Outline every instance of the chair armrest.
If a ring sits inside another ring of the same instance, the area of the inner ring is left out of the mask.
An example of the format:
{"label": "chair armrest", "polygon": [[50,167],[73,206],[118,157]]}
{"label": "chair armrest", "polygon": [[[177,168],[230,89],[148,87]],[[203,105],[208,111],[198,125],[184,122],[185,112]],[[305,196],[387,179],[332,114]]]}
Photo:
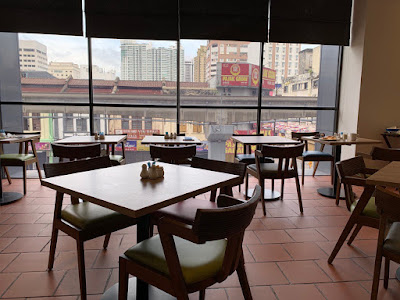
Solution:
{"label": "chair armrest", "polygon": [[255,155],[259,157],[263,157],[263,155],[261,151],[262,150],[256,150],[255,153]]}
{"label": "chair armrest", "polygon": [[350,176],[346,176],[346,177],[341,179],[341,183],[353,185],[358,186],[366,186],[366,178],[356,177]]}
{"label": "chair armrest", "polygon": [[219,195],[217,199],[217,206],[223,208],[245,203],[247,201],[237,199],[233,197],[226,195]]}
{"label": "chair armrest", "polygon": [[365,159],[372,159],[372,156],[369,154],[361,152],[358,152],[354,155],[357,156],[361,156]]}
{"label": "chair armrest", "polygon": [[194,234],[192,230],[192,226],[189,225],[168,217],[162,217],[159,221],[157,227],[158,225],[158,230],[160,233],[171,234],[169,235],[177,236],[190,241],[194,243],[199,243],[199,241],[198,236]]}

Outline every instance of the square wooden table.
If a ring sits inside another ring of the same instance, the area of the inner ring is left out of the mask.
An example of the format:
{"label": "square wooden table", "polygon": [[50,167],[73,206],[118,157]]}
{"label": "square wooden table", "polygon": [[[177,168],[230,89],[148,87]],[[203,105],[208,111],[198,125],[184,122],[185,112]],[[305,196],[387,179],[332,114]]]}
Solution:
{"label": "square wooden table", "polygon": [[122,146],[122,155],[125,159],[125,144],[124,144],[127,140],[127,135],[105,135],[105,139],[97,139],[96,140],[94,136],[73,136],[62,139],[54,142],[54,143],[58,144],[69,145],[88,144],[99,143],[103,145],[106,145],[107,154],[110,154],[109,151],[109,145],[113,146],[112,147],[111,149],[111,153],[113,156],[115,153],[115,146],[119,144],[123,145]]}
{"label": "square wooden table", "polygon": [[[336,244],[328,260],[329,263],[332,263],[337,254],[353,228],[358,217],[362,213],[375,191],[375,186],[395,187],[400,188],[400,162],[392,162],[387,165],[370,176],[366,179],[366,183],[368,184],[365,188],[359,200],[343,230],[343,231]],[[400,270],[398,269],[396,273],[396,277],[400,280]]]}
{"label": "square wooden table", "polygon": [[[17,134],[16,136],[4,138],[0,138],[0,154],[3,154],[2,144],[19,144],[19,153],[24,153],[22,152],[28,153],[28,143],[31,143],[32,152],[36,159],[36,166],[39,173],[40,173],[40,168],[37,154],[35,146],[35,141],[40,142],[40,134]],[[5,205],[17,201],[23,197],[23,193],[13,192],[2,192],[2,184],[0,181],[0,205]],[[25,143],[25,147],[24,152],[22,148],[22,143]],[[0,167],[1,170],[1,164]]]}
{"label": "square wooden table", "polygon": [[[235,144],[239,143],[243,144],[244,148],[244,154],[246,154],[246,146],[259,145],[295,145],[301,143],[298,141],[278,136],[255,136],[250,135],[248,136],[232,136],[231,138]],[[280,198],[281,194],[280,192],[266,189],[264,191],[264,200],[275,200]],[[247,193],[247,197],[251,197],[252,193],[253,193],[253,189],[249,189],[249,190],[244,192]]]}
{"label": "square wooden table", "polygon": [[[137,233],[137,243],[149,238],[149,214],[159,209],[209,191],[228,185],[237,185],[240,181],[239,176],[229,174],[170,164],[158,163],[164,167],[165,177],[155,180],[141,179],[140,174],[143,162],[130,164],[55,177],[42,180],[42,184],[57,191],[57,193],[64,193],[96,204],[105,207],[134,218],[138,218]],[[143,300],[155,297],[169,298],[166,294],[152,287],[148,288],[147,284],[137,279],[137,300]],[[103,299],[118,299],[118,284],[105,293]],[[131,287],[129,293],[131,298],[136,291]],[[129,287],[135,286],[133,280]]]}
{"label": "square wooden table", "polygon": [[174,139],[167,139],[166,140],[164,136],[145,136],[141,142],[141,144],[146,145],[150,144],[159,145],[201,145],[202,143],[199,139],[195,137],[191,137],[192,140],[186,140],[185,142],[185,136],[178,136]]}
{"label": "square wooden table", "polygon": [[[316,139],[312,137],[303,137],[302,140],[316,142],[322,144],[329,145],[334,147],[334,160],[335,164],[341,160],[341,147],[344,145],[348,146],[352,145],[363,144],[380,144],[383,142],[379,140],[368,139],[364,138],[358,138],[354,141],[337,139],[339,140],[325,140],[320,138]],[[337,184],[338,184],[337,180],[338,176],[336,168],[334,168],[334,182],[333,187],[320,188],[317,190],[319,194],[329,198],[336,198]],[[341,191],[340,195],[340,199],[345,199],[344,191]]]}

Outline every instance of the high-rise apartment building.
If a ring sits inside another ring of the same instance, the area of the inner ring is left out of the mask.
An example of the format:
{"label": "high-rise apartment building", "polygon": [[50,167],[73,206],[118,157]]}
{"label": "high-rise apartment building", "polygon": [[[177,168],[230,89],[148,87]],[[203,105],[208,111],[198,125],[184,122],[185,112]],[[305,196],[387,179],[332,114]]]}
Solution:
{"label": "high-rise apartment building", "polygon": [[81,73],[81,71],[78,65],[71,62],[50,62],[48,69],[48,72],[57,78],[62,79],[67,79],[70,75],[74,79],[80,79]]}
{"label": "high-rise apartment building", "polygon": [[193,60],[186,60],[184,63],[184,77],[182,81],[187,82],[193,82],[194,69],[194,65]]}
{"label": "high-rise apartment building", "polygon": [[216,76],[218,62],[247,62],[248,54],[248,47],[251,42],[235,41],[229,41],[209,40],[207,44],[206,61],[206,81],[209,82],[212,78]]}
{"label": "high-rise apartment building", "polygon": [[[153,48],[151,43],[138,43],[133,40],[121,40],[121,79],[124,80],[149,81],[160,81],[164,80],[169,81],[177,81],[177,49],[176,45],[168,47],[161,47]],[[184,76],[184,64],[180,64],[180,77],[182,82]],[[184,51],[181,46],[180,53],[180,61],[184,62]]]}
{"label": "high-rise apartment building", "polygon": [[207,46],[200,46],[198,50],[197,51],[197,55],[194,59],[194,82],[206,82],[206,62]]}
{"label": "high-rise apartment building", "polygon": [[47,47],[44,45],[34,40],[19,40],[19,51],[20,71],[47,71],[48,67],[47,54]]}
{"label": "high-rise apartment building", "polygon": [[[115,80],[116,78],[116,72],[115,70],[107,71],[103,68],[100,67],[96,65],[92,65],[92,78],[98,80]],[[89,75],[88,65],[81,65],[80,68],[80,78],[83,79],[87,79],[89,78],[88,73]]]}
{"label": "high-rise apartment building", "polygon": [[[275,43],[266,43],[264,46],[264,59],[263,63],[264,67],[270,68],[276,70],[276,83],[278,84],[282,83],[284,78],[295,76],[299,74],[299,53],[301,49],[301,44]],[[250,43],[249,48],[248,62],[250,63],[259,65],[260,55],[260,43]]]}

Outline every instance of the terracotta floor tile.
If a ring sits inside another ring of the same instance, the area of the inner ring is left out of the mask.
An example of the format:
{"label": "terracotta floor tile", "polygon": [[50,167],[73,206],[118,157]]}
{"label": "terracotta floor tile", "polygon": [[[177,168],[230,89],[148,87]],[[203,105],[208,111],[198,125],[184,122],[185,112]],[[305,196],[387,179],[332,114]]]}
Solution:
{"label": "terracotta floor tile", "polygon": [[270,243],[284,243],[293,242],[294,240],[283,230],[268,230],[266,231],[255,231],[256,236],[260,239],[261,243],[265,244]]}
{"label": "terracotta floor tile", "polygon": [[[365,257],[366,255],[365,253],[358,248],[357,247],[349,246],[345,242],[337,254],[336,258],[344,258],[361,257]],[[319,247],[325,251],[328,255],[329,256],[334,248],[336,244],[336,242],[316,242]]]}
{"label": "terracotta floor tile", "polygon": [[363,252],[368,256],[375,256],[376,254],[377,244],[377,240],[355,240],[351,245],[359,249]]}
{"label": "terracotta floor tile", "polygon": [[263,245],[248,245],[248,248],[253,256],[256,262],[281,261],[285,261],[292,260],[290,256],[282,246],[277,244],[265,244]]}
{"label": "terracotta floor tile", "polygon": [[247,245],[252,244],[260,244],[260,240],[259,239],[254,231],[246,231],[244,236],[244,240],[243,243]]}
{"label": "terracotta floor tile", "polygon": [[277,208],[275,209],[268,209],[268,213],[273,217],[291,217],[298,216],[300,212],[298,212],[288,208],[287,209]]}
{"label": "terracotta floor tile", "polygon": [[[65,270],[76,269],[78,268],[76,251],[66,251],[68,252],[62,251],[64,252],[59,252],[59,253],[56,258],[54,264],[54,270]],[[93,264],[99,252],[99,250],[85,250],[85,265],[88,270],[89,267],[90,269]]]}
{"label": "terracotta floor tile", "polygon": [[38,236],[39,234],[47,225],[43,224],[20,224],[16,225],[11,229],[2,236],[4,237],[29,237]]}
{"label": "terracotta floor tile", "polygon": [[22,273],[15,282],[14,282],[3,296],[3,297],[7,298],[8,297],[12,298],[17,297],[35,297],[52,296],[58,285],[64,275],[64,271],[54,271],[50,272],[40,272]]}
{"label": "terracotta floor tile", "polygon": [[328,263],[327,260],[321,260],[317,261],[318,264],[331,279],[336,282],[339,281],[353,281],[366,280],[371,279],[371,276],[362,268],[350,259],[335,259],[333,263],[331,264]]}
{"label": "terracotta floor tile", "polygon": [[[375,261],[375,257],[359,257],[355,258],[352,258],[353,261],[362,268],[369,274],[373,276]],[[395,278],[396,271],[399,266],[400,265],[392,261],[390,263],[389,274],[389,278]],[[381,272],[381,279],[383,279],[384,267],[384,262],[382,263]]]}
{"label": "terracotta floor tile", "polygon": [[26,272],[43,271],[47,271],[48,261],[48,253],[36,252],[38,253],[22,253],[2,272],[21,273]]}
{"label": "terracotta floor tile", "polygon": [[4,250],[4,249],[12,243],[15,239],[16,238],[0,238],[0,251]]}
{"label": "terracotta floor tile", "polygon": [[[67,251],[76,251],[76,240],[69,236],[61,236],[59,231],[59,235],[56,248],[56,252]],[[49,251],[50,247],[50,243],[48,243],[45,248],[44,251]]]}
{"label": "terracotta floor tile", "polygon": [[3,251],[3,253],[20,252],[40,252],[46,245],[50,240],[49,238],[45,237],[21,237],[23,238],[18,238],[14,241],[6,248]]}
{"label": "terracotta floor tile", "polygon": [[127,249],[125,248],[111,248],[106,251],[100,251],[98,255],[97,256],[95,263],[93,264],[93,268],[117,268],[118,264],[119,256],[124,253]]}
{"label": "terracotta floor tile", "polygon": [[310,228],[308,229],[290,229],[284,230],[297,242],[303,242],[322,241],[326,241],[326,238],[323,236],[317,231],[314,229]]}
{"label": "terracotta floor tile", "polygon": [[[0,224],[5,224],[3,223],[11,217],[15,215],[13,214],[9,214],[1,213],[0,216]],[[5,206],[0,206],[0,208],[3,207]]]}
{"label": "terracotta floor tile", "polygon": [[322,271],[314,261],[293,261],[291,262],[279,262],[277,263],[279,267],[283,272],[288,280],[293,284],[306,283],[329,282],[331,281],[329,277]]}
{"label": "terracotta floor tile", "polygon": [[[0,254],[0,272],[4,270],[18,255],[18,253],[12,253],[6,254],[2,253],[4,254]],[[1,292],[0,294],[1,296]]]}
{"label": "terracotta floor tile", "polygon": [[291,217],[287,219],[296,227],[299,228],[316,228],[320,226],[320,222],[314,217],[306,216],[300,216],[298,217]]}
{"label": "terracotta floor tile", "polygon": [[[380,280],[378,291],[378,299],[381,300],[395,300],[399,299],[400,291],[400,282],[396,279],[391,279],[390,281],[389,279],[388,289],[383,288],[383,280]],[[360,285],[370,293],[372,288],[372,280],[370,281],[362,281],[358,282]]]}
{"label": "terracotta floor tile", "polygon": [[[76,300],[77,298],[77,296],[75,295],[73,296],[67,296],[51,297],[41,297],[31,298],[27,298],[27,300],[31,300],[29,299],[36,300]],[[89,300],[89,297],[88,298]]]}
{"label": "terracotta floor tile", "polygon": [[283,244],[283,246],[294,260],[310,260],[319,258],[323,259],[328,258],[328,255],[315,243],[311,242],[308,242],[304,243],[291,243]]}
{"label": "terracotta floor tile", "polygon": [[[111,273],[111,269],[99,269],[95,270],[91,269],[86,271],[87,293],[90,294],[101,294],[105,291],[105,287],[108,279]],[[78,295],[80,294],[78,270],[69,270],[63,279],[56,292],[55,295]]]}
{"label": "terracotta floor tile", "polygon": [[327,227],[344,227],[346,224],[349,218],[350,217],[344,216],[317,216],[316,219],[320,222],[320,226]]}
{"label": "terracotta floor tile", "polygon": [[247,263],[246,266],[246,272],[251,286],[270,285],[288,284],[287,280],[281,271],[275,263]]}
{"label": "terracotta floor tile", "polygon": [[37,214],[31,213],[33,214],[15,214],[3,222],[3,224],[32,224],[36,222],[41,216],[42,218],[42,214]]}
{"label": "terracotta floor tile", "polygon": [[[228,300],[228,296],[225,290],[226,289],[221,288],[219,289],[206,289],[205,298],[208,300]],[[189,295],[189,299],[191,300],[195,300],[199,299],[199,293],[193,293]]]}
{"label": "terracotta floor tile", "polygon": [[305,285],[299,284],[301,285],[292,285],[274,286],[273,289],[279,300],[294,300],[292,299],[301,300],[307,300],[311,299],[316,300],[321,300],[325,299],[318,289],[313,285],[311,284]]}
{"label": "terracotta floor tile", "polygon": [[317,286],[319,290],[323,293],[327,300],[362,300],[369,299],[369,295],[367,291],[356,282],[345,282],[341,283],[334,283],[318,284]]}
{"label": "terracotta floor tile", "polygon": [[315,208],[319,211],[325,216],[350,216],[350,213],[346,208],[342,207],[317,207],[319,208]]}
{"label": "terracotta floor tile", "polygon": [[38,219],[37,219],[35,223],[40,224],[51,224],[53,221],[54,216],[53,213],[46,213],[48,214],[44,214]]}
{"label": "terracotta floor tile", "polygon": [[24,214],[37,213],[36,211],[39,207],[39,205],[31,205],[29,204],[27,205],[9,206],[7,210],[6,211],[7,214]]}
{"label": "terracotta floor tile", "polygon": [[12,228],[15,226],[13,225],[0,225],[0,237],[2,236]]}
{"label": "terracotta floor tile", "polygon": [[249,226],[248,226],[246,230],[265,230],[267,229],[265,225],[263,224],[262,220],[258,219],[253,219],[253,220]]}
{"label": "terracotta floor tile", "polygon": [[373,228],[365,226],[364,225],[356,237],[356,240],[363,239],[368,239],[377,240],[378,238],[378,229]]}
{"label": "terracotta floor tile", "polygon": [[[277,299],[269,286],[253,286],[255,287],[251,287],[251,291],[253,299],[254,300],[275,300]],[[226,291],[229,297],[229,300],[243,300],[244,298],[242,293],[241,288],[227,288]]]}
{"label": "terracotta floor tile", "polygon": [[253,256],[249,250],[247,245],[243,245],[243,252],[245,263],[251,262],[255,262],[255,260]]}
{"label": "terracotta floor tile", "polygon": [[268,230],[283,229],[296,228],[296,226],[291,222],[290,222],[288,218],[266,218],[262,220],[262,222]]}
{"label": "terracotta floor tile", "polygon": [[[86,241],[84,245],[85,249],[94,249],[98,250],[103,249],[103,245],[105,237],[106,236],[102,236],[88,241]],[[108,249],[113,248],[119,248],[120,246],[121,241],[123,237],[122,235],[111,234],[111,237],[108,245]]]}
{"label": "terracotta floor tile", "polygon": [[20,274],[16,273],[0,273],[0,296],[7,290]]}
{"label": "terracotta floor tile", "polygon": [[324,236],[327,240],[336,242],[339,238],[343,230],[343,227],[319,227],[321,228],[316,228],[317,231]]}
{"label": "terracotta floor tile", "polygon": [[[236,272],[235,272],[231,275],[224,281],[223,282],[214,284],[211,288],[225,288],[240,287],[240,285]],[[248,270],[248,266],[251,264],[245,264],[246,269],[248,278],[249,278]]]}

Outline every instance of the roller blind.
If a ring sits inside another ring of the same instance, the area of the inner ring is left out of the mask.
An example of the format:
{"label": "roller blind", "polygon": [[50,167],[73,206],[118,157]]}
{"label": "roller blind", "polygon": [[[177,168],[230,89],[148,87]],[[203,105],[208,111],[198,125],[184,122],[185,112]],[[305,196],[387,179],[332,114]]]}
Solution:
{"label": "roller blind", "polygon": [[190,0],[180,0],[180,29],[181,33],[180,37],[183,39],[218,39],[223,40],[258,41],[263,42],[267,41],[268,23],[268,0],[261,0],[243,1],[233,0],[229,1],[215,0],[204,0],[200,1]]}
{"label": "roller blind", "polygon": [[270,0],[270,25],[269,42],[298,43],[312,43],[330,45],[349,45],[350,36],[351,16],[352,0]]}
{"label": "roller blind", "polygon": [[82,0],[0,0],[0,32],[15,32],[38,33],[54,34],[77,35],[83,36],[82,25]]}
{"label": "roller blind", "polygon": [[86,35],[92,37],[130,39],[178,40],[178,0],[85,0],[86,27]]}

